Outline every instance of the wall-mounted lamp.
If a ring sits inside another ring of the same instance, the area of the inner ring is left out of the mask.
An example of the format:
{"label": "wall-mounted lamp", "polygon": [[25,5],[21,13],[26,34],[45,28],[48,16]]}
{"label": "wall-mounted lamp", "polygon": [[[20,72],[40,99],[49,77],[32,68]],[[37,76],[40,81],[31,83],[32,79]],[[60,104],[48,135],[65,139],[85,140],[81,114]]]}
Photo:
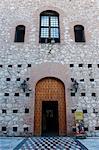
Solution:
{"label": "wall-mounted lamp", "polygon": [[19,86],[23,89],[23,93],[24,92],[27,90],[28,86],[26,81],[24,80],[21,84],[21,86]]}
{"label": "wall-mounted lamp", "polygon": [[79,83],[73,78],[71,78],[72,84],[73,82],[72,86],[71,91],[75,91],[73,92],[77,93]]}
{"label": "wall-mounted lamp", "polygon": [[26,80],[24,80],[21,84],[20,86],[22,89],[24,93],[26,90],[31,91],[31,89],[29,89],[28,85]]}

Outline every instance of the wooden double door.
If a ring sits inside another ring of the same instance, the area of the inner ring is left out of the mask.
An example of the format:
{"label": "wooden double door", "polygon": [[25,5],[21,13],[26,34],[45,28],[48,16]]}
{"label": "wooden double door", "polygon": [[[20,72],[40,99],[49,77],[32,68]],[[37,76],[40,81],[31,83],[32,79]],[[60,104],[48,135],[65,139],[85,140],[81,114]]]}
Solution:
{"label": "wooden double door", "polygon": [[54,78],[49,77],[42,79],[37,83],[35,93],[36,91],[35,98],[35,105],[34,122],[34,133],[36,136],[45,135],[47,136],[52,135],[66,135],[66,111],[65,94],[65,89],[64,85],[59,79],[55,78]]}

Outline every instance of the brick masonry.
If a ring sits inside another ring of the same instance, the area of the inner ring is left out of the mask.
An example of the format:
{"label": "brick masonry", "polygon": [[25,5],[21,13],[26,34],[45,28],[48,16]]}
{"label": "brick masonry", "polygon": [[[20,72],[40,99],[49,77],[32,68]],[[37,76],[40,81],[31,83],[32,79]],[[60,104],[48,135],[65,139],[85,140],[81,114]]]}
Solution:
{"label": "brick masonry", "polygon": [[[74,125],[74,115],[71,110],[87,110],[87,113],[84,113],[84,119],[85,127],[88,128],[87,135],[92,136],[94,135],[99,136],[99,130],[96,130],[96,127],[99,127],[99,72],[99,37],[99,4],[98,0],[83,0],[85,1],[77,0],[62,0],[48,0],[50,1],[42,0],[26,0],[22,1],[18,0],[1,0],[0,3],[0,69],[0,135],[18,136],[21,135],[34,135],[34,117],[35,95],[35,87],[37,82],[41,79],[45,77],[54,77],[60,79],[64,83],[65,89],[65,98],[67,106],[66,106],[67,133],[70,134],[72,133],[72,128]],[[61,40],[60,44],[49,45],[47,44],[39,44],[39,21],[40,13],[45,10],[53,10],[59,12]],[[73,27],[77,24],[81,24],[85,27],[85,31],[86,43],[75,43],[74,36],[74,31]],[[18,24],[22,24],[26,26],[25,43],[14,43],[15,29]],[[75,96],[71,96],[71,84],[72,86],[71,78],[73,78],[79,83],[78,90]],[[25,92],[22,89],[21,85],[28,77],[29,79],[27,82],[28,86]],[[2,131],[2,127],[6,127],[6,131]],[[13,131],[13,127],[17,127],[17,131]],[[48,53],[50,48],[52,49],[51,54]],[[25,109],[29,109],[28,113],[25,112]],[[92,66],[88,68],[88,64],[92,64]],[[85,93],[85,96],[82,96],[81,93]],[[83,63],[82,67],[78,66]],[[31,63],[31,67],[27,65]],[[70,66],[70,64],[74,64],[74,66]],[[11,78],[9,82],[7,78]]]}

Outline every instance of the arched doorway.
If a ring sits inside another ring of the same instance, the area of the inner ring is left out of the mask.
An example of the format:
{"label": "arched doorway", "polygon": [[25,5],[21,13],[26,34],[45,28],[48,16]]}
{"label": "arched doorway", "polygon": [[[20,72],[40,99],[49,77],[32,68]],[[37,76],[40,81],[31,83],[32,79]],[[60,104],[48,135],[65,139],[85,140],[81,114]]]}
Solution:
{"label": "arched doorway", "polygon": [[50,77],[48,77],[41,79],[36,85],[35,105],[34,122],[34,134],[39,136],[42,135],[66,135],[66,115],[65,92],[65,88],[63,82],[62,83],[59,79]]}

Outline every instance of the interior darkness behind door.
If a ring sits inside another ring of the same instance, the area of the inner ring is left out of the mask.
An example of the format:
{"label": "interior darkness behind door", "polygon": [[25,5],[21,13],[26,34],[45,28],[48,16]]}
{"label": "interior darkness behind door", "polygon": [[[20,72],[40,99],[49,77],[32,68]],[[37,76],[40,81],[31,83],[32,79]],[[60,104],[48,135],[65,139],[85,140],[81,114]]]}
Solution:
{"label": "interior darkness behind door", "polygon": [[58,115],[58,102],[56,101],[51,102],[53,101],[43,101],[42,104],[42,135],[48,136],[51,135],[58,135],[59,134],[59,130]]}

